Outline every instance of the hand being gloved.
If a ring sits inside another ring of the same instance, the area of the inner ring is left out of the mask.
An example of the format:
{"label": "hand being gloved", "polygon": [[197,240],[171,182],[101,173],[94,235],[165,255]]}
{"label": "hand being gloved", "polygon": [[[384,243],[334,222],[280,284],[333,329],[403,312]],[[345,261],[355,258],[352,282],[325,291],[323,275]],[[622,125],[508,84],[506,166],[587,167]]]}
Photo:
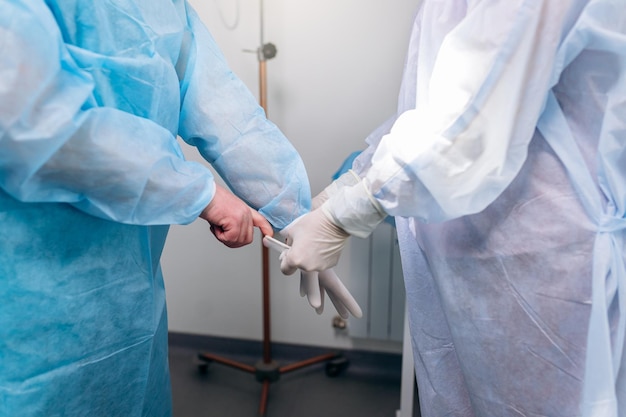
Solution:
{"label": "hand being gloved", "polygon": [[281,234],[285,236],[290,249],[285,251],[281,255],[281,271],[287,275],[291,275],[298,269],[305,271],[324,271],[336,265],[349,235],[366,238],[387,215],[369,191],[367,181],[363,180],[352,186],[346,186],[340,189],[317,209],[300,217],[282,230]]}
{"label": "hand being gloved", "polygon": [[317,272],[301,272],[301,278],[300,295],[307,298],[310,304],[318,314],[322,314],[324,307],[324,302],[325,294],[327,294],[339,315],[346,320],[350,314],[357,318],[362,318],[362,310],[356,301],[341,281],[332,268],[325,271]]}
{"label": "hand being gloved", "polygon": [[281,235],[286,236],[286,243],[292,247],[280,255],[281,265],[281,271],[286,275],[290,275],[299,269],[307,272],[327,270],[337,264],[342,250],[346,243],[349,234],[340,227],[320,208],[301,216],[281,231]]}
{"label": "hand being gloved", "polygon": [[[360,308],[354,299],[341,282],[335,273],[333,269],[318,273],[315,271],[309,272],[301,271],[300,276],[300,293],[302,297],[306,296],[309,303],[316,311],[320,315],[323,311],[324,292],[328,292],[330,298],[339,314],[343,317],[349,310],[356,317],[355,313],[359,313],[360,318],[362,314]],[[352,170],[348,170],[330,184],[316,196],[312,200],[312,210],[318,209],[320,206],[339,190],[345,186],[350,186],[356,184],[360,179],[358,175]],[[332,283],[336,281],[344,289],[341,291],[325,290],[325,283]],[[346,304],[355,306],[353,310],[346,308]],[[340,298],[341,294],[345,294],[345,298]]]}

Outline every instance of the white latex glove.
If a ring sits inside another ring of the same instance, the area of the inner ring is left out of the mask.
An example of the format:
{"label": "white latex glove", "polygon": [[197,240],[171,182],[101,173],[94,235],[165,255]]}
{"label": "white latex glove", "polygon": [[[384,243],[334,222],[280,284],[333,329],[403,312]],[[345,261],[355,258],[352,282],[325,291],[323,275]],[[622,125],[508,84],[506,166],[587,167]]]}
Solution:
{"label": "white latex glove", "polygon": [[[320,315],[323,311],[324,289],[317,272],[301,272],[300,277],[300,290],[301,296],[306,296],[309,303]],[[354,185],[360,181],[359,176],[352,170],[348,170],[330,184],[316,196],[312,200],[312,210],[317,209],[332,196],[336,194],[341,189],[345,187]],[[345,307],[338,307],[338,304],[342,306],[347,303],[334,303],[337,310],[342,316],[341,311],[346,311]],[[329,270],[328,274],[333,274],[337,281],[339,279],[333,270]],[[359,307],[349,293],[348,294],[351,300]],[[333,296],[328,295],[333,300]],[[344,285],[339,281],[340,285]]]}
{"label": "white latex glove", "polygon": [[[341,281],[332,268],[325,271],[317,272],[301,272],[301,282],[300,293],[302,297],[306,296],[311,306],[314,307],[318,314],[322,314],[324,307],[324,302],[325,294],[327,294],[339,315],[346,320],[350,314],[357,318],[362,318],[362,310],[356,301]],[[307,285],[317,283],[317,288],[312,288]]]}
{"label": "white latex glove", "polygon": [[371,233],[387,216],[384,210],[380,204],[373,196],[369,189],[368,179],[364,179],[352,186],[345,187],[340,190],[321,206],[319,210],[323,211],[332,219],[332,223],[351,235],[363,238],[368,237]]}
{"label": "white latex glove", "polygon": [[321,209],[317,209],[298,218],[280,232],[286,239],[286,243],[291,247],[280,255],[281,265],[281,271],[286,275],[292,275],[298,268],[305,272],[318,271],[324,271],[333,267],[337,264],[342,250],[346,243],[349,234],[343,230]]}
{"label": "white latex glove", "polygon": [[366,181],[363,180],[353,186],[346,186],[339,190],[317,209],[297,219],[280,232],[285,237],[290,248],[281,254],[281,271],[287,275],[291,275],[298,269],[305,271],[323,271],[335,266],[350,234],[365,239],[386,216],[385,212],[369,191]]}
{"label": "white latex glove", "polygon": [[[300,289],[300,295],[307,298],[310,305],[314,308],[319,315],[323,312],[324,304],[324,293],[328,294],[338,313],[344,318],[348,318],[350,312],[356,318],[362,317],[362,311],[360,307],[336,274],[332,268],[318,273],[317,271],[301,273]],[[274,249],[282,254],[291,248],[287,244],[266,235],[263,239],[263,245]]]}

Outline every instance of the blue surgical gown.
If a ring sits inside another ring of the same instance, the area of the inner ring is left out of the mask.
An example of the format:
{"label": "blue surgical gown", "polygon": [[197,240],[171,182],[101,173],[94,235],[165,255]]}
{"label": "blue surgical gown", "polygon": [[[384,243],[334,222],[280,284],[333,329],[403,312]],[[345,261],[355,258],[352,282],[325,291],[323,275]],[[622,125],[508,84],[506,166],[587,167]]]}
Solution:
{"label": "blue surgical gown", "polygon": [[216,44],[189,5],[183,1],[153,0],[70,1],[0,0],[0,416],[142,416],[151,417],[171,415],[171,405],[167,353],[167,325],[164,290],[159,261],[169,225],[191,223],[214,196],[215,182],[207,167],[184,159],[177,137],[196,147],[235,193],[267,217],[277,230],[308,210],[311,196],[304,166],[296,151],[275,125],[268,121],[252,94],[230,70]]}
{"label": "blue surgical gown", "polygon": [[626,325],[625,211],[626,207],[626,6],[622,0],[423,0],[414,23],[396,115],[366,139],[370,145],[354,163],[355,170],[367,178],[375,197],[396,220],[406,287],[409,318],[422,416],[502,417],[537,416],[564,417],[626,417],[626,362],[623,355]]}

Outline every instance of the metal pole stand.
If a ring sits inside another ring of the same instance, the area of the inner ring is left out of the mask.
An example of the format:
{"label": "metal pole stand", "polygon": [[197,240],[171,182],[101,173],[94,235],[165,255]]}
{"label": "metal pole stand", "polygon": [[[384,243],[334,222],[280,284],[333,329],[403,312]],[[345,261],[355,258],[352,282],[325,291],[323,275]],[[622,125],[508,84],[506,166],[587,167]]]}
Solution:
{"label": "metal pole stand", "polygon": [[[208,364],[215,362],[255,375],[257,381],[263,383],[258,415],[262,417],[266,415],[270,384],[279,380],[280,375],[323,362],[326,362],[325,371],[328,376],[333,377],[338,375],[349,366],[349,361],[341,354],[336,352],[321,355],[288,365],[282,366],[271,358],[270,310],[269,249],[262,245],[263,321],[263,359],[259,361],[253,366],[209,353],[199,353],[198,358],[202,363],[198,365],[201,372],[207,372]],[[259,62],[260,106],[267,112],[266,65],[267,60],[275,57],[277,51],[273,43],[263,44],[257,51]]]}

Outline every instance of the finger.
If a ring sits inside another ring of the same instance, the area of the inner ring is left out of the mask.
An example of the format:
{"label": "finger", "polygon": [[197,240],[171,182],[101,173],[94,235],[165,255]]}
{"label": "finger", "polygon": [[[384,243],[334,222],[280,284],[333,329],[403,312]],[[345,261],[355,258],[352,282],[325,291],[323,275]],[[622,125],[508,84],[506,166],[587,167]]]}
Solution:
{"label": "finger", "polygon": [[339,281],[340,287],[339,292],[332,291],[329,289],[327,289],[330,298],[331,292],[336,299],[341,299],[342,303],[355,318],[361,318],[363,315],[362,310],[357,302],[343,284]]}
{"label": "finger", "polygon": [[220,226],[211,224],[210,229],[212,233],[218,241],[225,245],[229,247],[232,247],[230,242],[225,234],[225,232]]}
{"label": "finger", "polygon": [[231,248],[238,248],[246,245],[252,242],[253,238],[253,230],[250,225],[249,229],[237,227],[234,228],[230,227],[224,227],[216,225],[211,225],[211,230],[217,239],[225,245]]}
{"label": "finger", "polygon": [[320,282],[320,306],[317,308],[315,310],[318,315],[320,315],[323,313],[324,307],[325,291],[323,287]]}
{"label": "finger", "polygon": [[348,310],[343,303],[342,300],[338,299],[333,292],[327,290],[327,294],[333,304],[335,308],[338,313],[342,318],[347,319],[349,318],[349,312]]}
{"label": "finger", "polygon": [[254,217],[250,216],[247,221],[243,222],[242,227],[242,242],[245,242],[245,244],[248,244],[252,242],[254,238],[254,227],[253,218]]}
{"label": "finger", "polygon": [[363,315],[362,310],[357,302],[336,274],[333,268],[326,270],[319,273],[318,278],[325,287],[329,297],[333,297],[337,300],[341,300],[342,305],[344,305],[353,316],[360,319]]}
{"label": "finger", "polygon": [[212,224],[210,224],[210,230],[213,235],[219,240],[218,235],[218,233],[221,229],[219,227]]}
{"label": "finger", "polygon": [[233,240],[234,239],[230,239],[222,234],[218,233],[216,236],[219,241],[225,245],[230,248],[239,248],[244,246],[248,243],[245,243],[237,239]]}
{"label": "finger", "polygon": [[281,253],[279,257],[280,263],[280,268],[282,273],[286,275],[291,275],[296,272],[297,268],[297,267],[288,262],[288,256],[287,256],[290,251],[291,250],[286,250]]}
{"label": "finger", "polygon": [[300,281],[300,296],[302,297],[306,296],[306,287],[307,289],[306,283],[305,272],[301,272]]}
{"label": "finger", "polygon": [[238,248],[244,246],[250,242],[247,237],[245,230],[238,227],[231,227],[215,226],[213,229],[215,235],[218,240],[227,246],[231,248]]}
{"label": "finger", "polygon": [[272,237],[274,233],[271,225],[264,216],[263,216],[258,212],[256,210],[250,209],[252,214],[252,221],[254,227],[258,227],[263,235]]}
{"label": "finger", "polygon": [[320,292],[320,287],[317,272],[306,272],[302,271],[301,274],[301,295],[303,290],[307,297],[309,303],[313,308],[317,308],[321,305]]}

